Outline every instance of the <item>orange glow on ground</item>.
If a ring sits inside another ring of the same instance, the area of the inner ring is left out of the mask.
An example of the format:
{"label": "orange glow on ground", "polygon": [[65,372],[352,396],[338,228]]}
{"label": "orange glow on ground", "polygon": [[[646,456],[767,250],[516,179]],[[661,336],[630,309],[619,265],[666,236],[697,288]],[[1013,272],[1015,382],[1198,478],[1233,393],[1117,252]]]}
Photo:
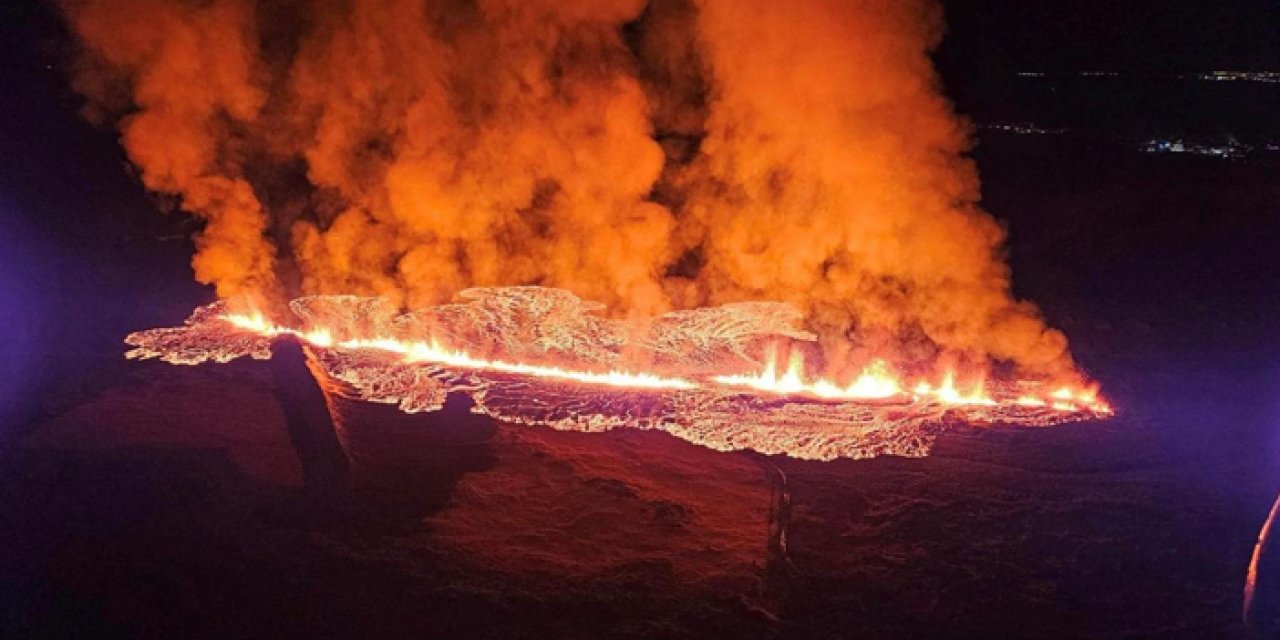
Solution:
{"label": "orange glow on ground", "polygon": [[474,357],[463,351],[446,349],[434,341],[406,341],[384,337],[336,341],[328,329],[302,331],[272,324],[259,314],[247,315],[230,314],[222,317],[234,326],[268,336],[292,335],[317,347],[353,350],[374,350],[400,355],[405,362],[427,362],[467,369],[483,370],[598,385],[647,389],[693,389],[699,387],[697,383],[678,378],[664,377],[652,374],[621,371],[596,372],[573,370],[557,367],[511,362]]}
{"label": "orange glow on ground", "polygon": [[445,347],[435,340],[407,341],[389,337],[378,337],[337,340],[327,328],[300,330],[276,325],[260,314],[224,314],[223,319],[235,327],[269,337],[292,335],[318,348],[348,350],[373,350],[397,355],[406,363],[431,363],[472,370],[489,371],[585,384],[638,389],[669,390],[688,390],[708,387],[743,388],[764,394],[810,397],[835,400],[886,400],[923,401],[958,406],[998,406],[1002,404],[1032,408],[1047,408],[1062,412],[1112,413],[1110,407],[1098,397],[1096,385],[1078,390],[1064,385],[1044,395],[1026,394],[999,402],[985,393],[985,379],[979,377],[967,383],[957,383],[955,372],[945,372],[937,385],[922,380],[909,390],[885,361],[876,359],[867,364],[856,378],[844,385],[824,378],[814,378],[807,375],[802,353],[793,351],[784,370],[780,370],[776,353],[770,355],[760,372],[714,376],[696,381],[644,372],[614,370],[601,372],[483,358]]}

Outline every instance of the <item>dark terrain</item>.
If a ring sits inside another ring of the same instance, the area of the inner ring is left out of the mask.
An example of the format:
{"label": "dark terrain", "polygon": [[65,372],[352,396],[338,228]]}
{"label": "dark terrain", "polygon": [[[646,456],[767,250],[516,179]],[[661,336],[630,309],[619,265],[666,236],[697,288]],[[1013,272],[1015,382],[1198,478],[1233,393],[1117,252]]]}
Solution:
{"label": "dark terrain", "polygon": [[123,361],[121,337],[133,329],[175,324],[211,294],[190,281],[188,223],[180,214],[161,216],[128,174],[112,136],[81,123],[61,70],[45,68],[44,40],[24,31],[6,39],[0,83],[25,90],[0,93],[0,387],[0,635],[7,638],[478,637],[1238,638],[1243,576],[1257,532],[1280,485],[1280,334],[1280,153],[1234,162],[1137,154],[1125,136],[1081,129],[1059,137],[983,132],[976,151],[988,209],[1008,224],[1015,286],[1071,337],[1075,355],[1121,412],[1114,420],[1044,429],[968,429],[947,434],[929,458],[821,463],[712,452],[653,432],[582,434],[494,424],[453,404],[445,413],[411,419],[424,432],[396,441],[410,418],[370,409],[355,419],[415,463],[412,482],[378,485],[329,499],[308,492],[264,362],[186,368]]}

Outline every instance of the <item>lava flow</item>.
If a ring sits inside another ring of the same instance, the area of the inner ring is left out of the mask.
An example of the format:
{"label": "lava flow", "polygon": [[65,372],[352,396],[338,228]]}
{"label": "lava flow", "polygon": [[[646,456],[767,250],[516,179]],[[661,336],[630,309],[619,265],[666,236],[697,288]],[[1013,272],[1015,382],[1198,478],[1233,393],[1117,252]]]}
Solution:
{"label": "lava flow", "polygon": [[221,317],[232,325],[269,337],[292,335],[316,347],[332,349],[380,351],[401,356],[408,363],[427,362],[461,368],[508,373],[583,383],[645,389],[689,389],[697,387],[696,383],[676,378],[668,378],[652,374],[611,371],[603,373],[565,369],[559,367],[517,363],[473,357],[464,351],[444,349],[437,341],[408,341],[387,337],[361,338],[335,341],[328,329],[301,331],[275,325],[265,320],[261,315],[228,314]]}
{"label": "lava flow", "polygon": [[290,303],[304,329],[277,324],[258,314],[236,314],[223,301],[197,310],[183,327],[139,332],[128,336],[129,358],[158,358],[180,365],[245,357],[270,358],[270,341],[287,334],[305,342],[327,376],[342,384],[353,398],[394,404],[409,413],[439,409],[449,391],[471,394],[477,411],[512,422],[592,432],[618,427],[657,429],[717,450],[746,449],[813,459],[860,458],[884,454],[923,456],[941,431],[954,423],[1044,425],[1110,416],[1111,410],[1092,387],[1052,386],[1042,382],[975,381],[959,385],[953,372],[908,386],[883,360],[873,360],[848,385],[808,376],[799,350],[792,350],[785,370],[779,369],[776,345],[813,339],[795,326],[800,314],[779,303],[746,303],[673,313],[642,321],[609,320],[594,315],[596,307],[565,291],[535,287],[467,289],[456,303],[401,313],[384,300],[349,296],[312,296]]}

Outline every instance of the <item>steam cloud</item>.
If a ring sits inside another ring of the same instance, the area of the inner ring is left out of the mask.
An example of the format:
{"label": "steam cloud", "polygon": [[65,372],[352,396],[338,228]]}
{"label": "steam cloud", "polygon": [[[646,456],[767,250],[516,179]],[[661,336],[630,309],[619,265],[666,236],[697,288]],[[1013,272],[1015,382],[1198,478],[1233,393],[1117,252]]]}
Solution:
{"label": "steam cloud", "polygon": [[1039,374],[1071,371],[1064,335],[1045,326],[1033,305],[1013,299],[1000,226],[980,209],[977,170],[965,156],[969,130],[942,95],[928,54],[943,34],[941,10],[930,0],[338,0],[62,0],[63,11],[82,44],[73,80],[92,117],[118,122],[126,150],[148,189],[181,196],[181,207],[205,219],[193,264],[198,281],[216,285],[218,295],[279,299],[299,293],[380,294],[408,307],[439,303],[468,286],[535,284],[560,287],[633,315],[743,300],[781,300],[800,307],[821,339],[829,369],[856,368],[873,352],[904,362],[1006,360]]}

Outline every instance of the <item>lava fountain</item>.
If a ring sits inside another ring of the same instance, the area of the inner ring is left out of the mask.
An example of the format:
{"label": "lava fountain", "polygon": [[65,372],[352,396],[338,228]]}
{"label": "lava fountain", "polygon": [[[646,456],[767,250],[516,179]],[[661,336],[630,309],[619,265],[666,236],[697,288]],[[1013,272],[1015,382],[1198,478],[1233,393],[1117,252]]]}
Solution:
{"label": "lava fountain", "polygon": [[1113,412],[1094,386],[1066,386],[1031,380],[962,379],[953,371],[910,381],[879,358],[869,361],[855,378],[844,383],[810,375],[800,350],[787,347],[815,339],[798,327],[802,314],[784,303],[752,302],[674,312],[642,320],[613,320],[595,315],[600,307],[563,290],[536,286],[465,289],[456,302],[402,313],[386,299],[350,296],[308,296],[290,302],[294,322],[278,323],[259,313],[235,313],[225,300],[197,309],[182,327],[141,331],[127,336],[128,357],[188,365],[241,358],[269,359],[273,340],[288,336],[307,345],[318,374],[341,384],[353,399],[392,404],[407,413],[439,410],[450,392],[467,393],[476,404],[472,410],[507,422],[594,433],[619,427],[658,430],[718,451],[748,450],[808,459],[865,458],[880,455],[924,456],[940,433],[957,424],[999,424],[1041,426],[1106,417]]}

